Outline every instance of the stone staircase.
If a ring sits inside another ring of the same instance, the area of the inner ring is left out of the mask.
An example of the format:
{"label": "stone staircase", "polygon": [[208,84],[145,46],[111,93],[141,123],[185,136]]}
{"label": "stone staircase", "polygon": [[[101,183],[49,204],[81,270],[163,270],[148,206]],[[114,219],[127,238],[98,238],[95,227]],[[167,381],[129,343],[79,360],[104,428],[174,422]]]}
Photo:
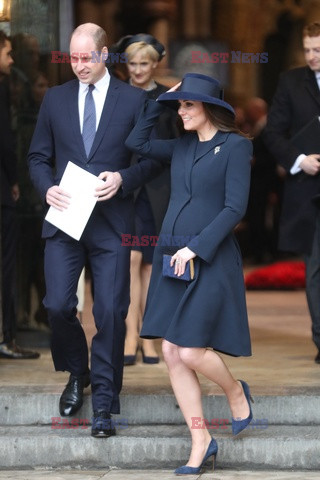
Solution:
{"label": "stone staircase", "polygon": [[[89,394],[85,395],[84,405],[75,419],[60,419],[58,411],[59,395],[55,386],[39,387],[0,387],[0,469],[29,469],[37,467],[94,469],[112,467],[131,469],[161,469],[174,468],[186,462],[190,447],[190,439],[181,414],[173,396],[169,394],[122,394],[122,414],[113,416],[117,429],[117,436],[104,439],[94,439],[90,435],[91,404]],[[212,425],[211,434],[217,439],[219,447],[217,469],[271,469],[320,470],[320,412],[319,391],[307,390],[303,394],[255,396],[253,407],[254,420],[249,428],[236,437],[232,437],[229,410],[224,396],[204,396],[205,416]],[[195,426],[200,423],[195,419]]]}

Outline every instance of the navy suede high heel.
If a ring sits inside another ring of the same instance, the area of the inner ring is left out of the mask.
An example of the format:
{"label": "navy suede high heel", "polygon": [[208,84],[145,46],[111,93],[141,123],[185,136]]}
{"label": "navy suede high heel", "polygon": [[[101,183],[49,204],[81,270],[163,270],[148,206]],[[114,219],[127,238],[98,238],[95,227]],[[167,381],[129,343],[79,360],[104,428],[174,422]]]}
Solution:
{"label": "navy suede high heel", "polygon": [[137,358],[136,354],[134,355],[124,355],[124,366],[128,366],[135,365],[136,363],[136,356]]}
{"label": "navy suede high heel", "polygon": [[250,412],[248,417],[244,419],[237,420],[233,418],[232,419],[232,431],[233,435],[237,435],[249,425],[253,418],[250,400],[253,404],[255,402],[254,401],[251,396],[249,387],[247,383],[241,380],[239,380],[241,384],[246,398],[248,403]]}
{"label": "navy suede high heel", "polygon": [[139,348],[137,345],[136,352],[134,355],[124,355],[124,366],[126,366],[135,365],[136,363],[138,348]]}
{"label": "navy suede high heel", "polygon": [[184,466],[178,467],[174,472],[175,474],[180,475],[196,474],[200,473],[201,469],[207,460],[212,456],[214,456],[213,461],[213,471],[215,467],[215,463],[218,450],[218,446],[216,441],[213,437],[209,445],[206,453],[200,466],[198,467],[191,467],[186,465]]}
{"label": "navy suede high heel", "polygon": [[142,347],[141,346],[142,357],[143,363],[148,364],[157,364],[161,361],[160,360],[159,356],[146,356]]}

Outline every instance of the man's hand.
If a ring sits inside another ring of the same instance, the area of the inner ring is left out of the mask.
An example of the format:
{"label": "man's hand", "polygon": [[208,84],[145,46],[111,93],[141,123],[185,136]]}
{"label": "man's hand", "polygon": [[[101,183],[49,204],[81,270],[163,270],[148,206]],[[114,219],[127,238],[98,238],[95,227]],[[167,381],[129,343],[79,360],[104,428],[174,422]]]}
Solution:
{"label": "man's hand", "polygon": [[179,276],[183,275],[185,271],[186,265],[189,260],[196,257],[196,254],[187,247],[184,247],[176,252],[172,257],[170,264],[172,267],[174,264],[175,268],[174,273]]}
{"label": "man's hand", "polygon": [[98,178],[104,180],[105,180],[104,184],[96,188],[96,192],[95,196],[98,197],[97,201],[103,201],[111,199],[118,191],[122,184],[122,178],[119,172],[112,172],[106,171],[99,174]]}
{"label": "man's hand", "polygon": [[306,174],[313,176],[319,174],[320,170],[320,154],[311,154],[307,156],[301,161],[301,162],[299,166]]}
{"label": "man's hand", "polygon": [[62,189],[58,186],[53,186],[48,189],[46,196],[46,202],[51,206],[61,211],[62,211],[67,208],[70,203],[69,197],[71,199],[71,195],[67,192]]}

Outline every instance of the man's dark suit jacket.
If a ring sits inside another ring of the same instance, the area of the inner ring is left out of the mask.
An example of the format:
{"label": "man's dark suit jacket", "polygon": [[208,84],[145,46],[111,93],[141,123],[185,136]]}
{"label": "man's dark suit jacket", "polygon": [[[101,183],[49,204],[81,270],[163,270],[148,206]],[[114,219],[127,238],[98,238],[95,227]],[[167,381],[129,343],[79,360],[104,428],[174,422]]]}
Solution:
{"label": "man's dark suit jacket", "polygon": [[[142,159],[137,164],[130,166],[131,152],[125,147],[124,143],[136,120],[145,94],[142,90],[134,88],[111,76],[110,83],[101,117],[89,158],[86,155],[80,129],[78,105],[78,99],[79,81],[75,79],[62,85],[51,88],[46,94],[41,107],[37,124],[31,144],[28,157],[31,178],[44,201],[48,189],[54,185],[58,185],[69,160],[92,174],[97,175],[104,171],[119,171],[123,180],[122,189],[111,200],[104,202],[98,202],[94,210],[99,209],[111,227],[120,234],[130,232],[133,217],[131,192],[152,177],[163,168],[158,162],[147,159]],[[49,238],[57,232],[57,228],[45,221],[43,229],[43,238]],[[55,172],[51,171],[54,164]]]}
{"label": "man's dark suit jacket", "polygon": [[14,148],[14,140],[12,131],[10,126],[9,105],[9,93],[7,83],[4,81],[0,83],[0,153],[1,175],[1,206],[14,207],[15,203],[12,196],[12,188],[17,182],[17,160]]}
{"label": "man's dark suit jacket", "polygon": [[282,75],[269,112],[264,138],[267,146],[270,151],[287,172],[283,199],[282,212],[280,221],[279,246],[280,250],[302,253],[310,253],[315,229],[315,220],[318,210],[313,197],[320,193],[320,176],[308,176],[303,172],[294,175],[290,175],[290,170],[298,156],[302,154],[320,153],[320,135],[317,151],[304,151],[292,142],[292,138],[310,121],[320,115],[320,93],[314,72],[308,67],[302,67],[287,72]]}

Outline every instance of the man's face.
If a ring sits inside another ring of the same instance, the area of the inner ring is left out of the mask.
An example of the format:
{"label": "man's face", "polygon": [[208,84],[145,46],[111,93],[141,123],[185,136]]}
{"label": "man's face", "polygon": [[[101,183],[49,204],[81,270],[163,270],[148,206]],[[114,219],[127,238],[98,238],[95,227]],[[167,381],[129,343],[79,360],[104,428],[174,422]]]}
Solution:
{"label": "man's face", "polygon": [[305,59],[307,64],[310,68],[312,71],[316,72],[320,71],[320,35],[315,37],[311,37],[307,36],[303,38],[303,44]]}
{"label": "man's face", "polygon": [[71,66],[75,75],[76,75],[80,82],[87,84],[94,84],[104,76],[105,72],[105,60],[106,60],[108,51],[106,46],[102,49],[103,57],[99,59],[97,49],[93,39],[89,36],[80,34],[79,35],[75,35],[71,38],[70,47]]}
{"label": "man's face", "polygon": [[14,62],[11,56],[12,51],[11,42],[7,40],[5,40],[5,42],[4,46],[0,51],[0,76],[2,77],[10,74],[11,66]]}

